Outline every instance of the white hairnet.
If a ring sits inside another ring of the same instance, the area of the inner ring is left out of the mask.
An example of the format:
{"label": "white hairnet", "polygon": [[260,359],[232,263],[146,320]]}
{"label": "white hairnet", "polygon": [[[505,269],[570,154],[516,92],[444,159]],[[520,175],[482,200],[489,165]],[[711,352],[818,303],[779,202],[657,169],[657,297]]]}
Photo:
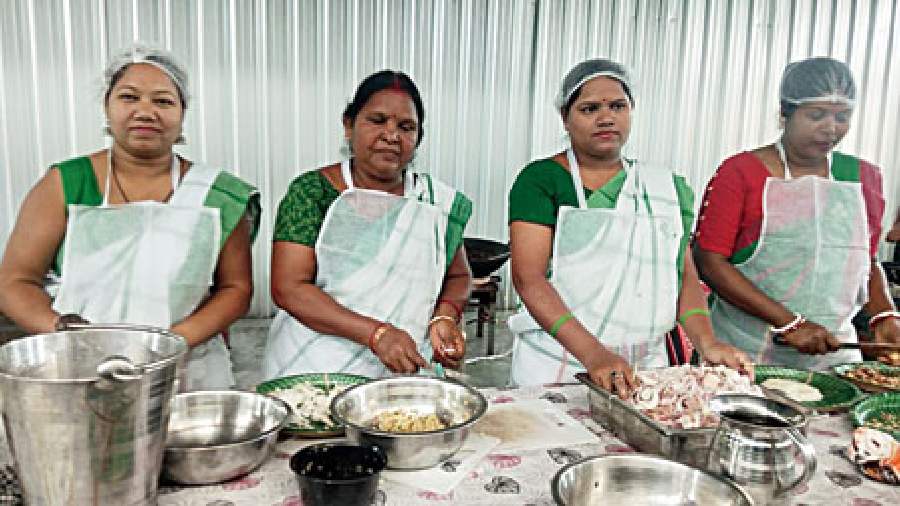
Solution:
{"label": "white hairnet", "polygon": [[785,68],[780,85],[780,99],[782,103],[800,105],[811,102],[825,102],[842,103],[851,107],[855,106],[856,92],[856,86],[849,67],[844,63],[834,59],[825,57],[815,57],[788,64]]}
{"label": "white hairnet", "polygon": [[168,75],[176,87],[184,106],[187,106],[189,96],[187,90],[188,81],[186,72],[171,53],[165,50],[140,43],[135,44],[123,50],[112,58],[104,73],[105,87],[105,95],[108,95],[116,80],[121,76],[121,72],[132,64],[141,63],[153,65]]}
{"label": "white hairnet", "polygon": [[562,82],[554,103],[557,109],[563,109],[573,94],[587,82],[597,77],[610,77],[621,83],[632,105],[634,105],[632,94],[632,84],[630,74],[624,66],[611,60],[598,58],[583,61],[569,71]]}

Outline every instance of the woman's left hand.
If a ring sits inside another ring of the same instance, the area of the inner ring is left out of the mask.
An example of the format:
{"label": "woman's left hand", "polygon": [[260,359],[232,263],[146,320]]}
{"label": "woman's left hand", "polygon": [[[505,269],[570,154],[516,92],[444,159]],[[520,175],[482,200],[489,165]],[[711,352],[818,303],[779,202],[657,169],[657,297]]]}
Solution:
{"label": "woman's left hand", "polygon": [[[892,318],[887,318],[876,326],[874,329],[875,342],[882,343],[887,343],[900,344],[900,319]],[[893,365],[900,365],[900,361],[897,360],[897,352],[889,353],[886,352],[877,358],[881,361]]]}
{"label": "woman's left hand", "polygon": [[895,343],[900,344],[900,319],[894,318],[887,318],[877,324],[874,330],[875,341],[881,343]]}
{"label": "woman's left hand", "polygon": [[442,318],[433,321],[430,325],[428,330],[434,354],[434,360],[448,367],[455,369],[459,367],[461,359],[465,356],[465,336],[458,326],[452,320]]}
{"label": "woman's left hand", "polygon": [[701,349],[697,350],[703,360],[713,365],[724,365],[747,375],[752,382],[754,375],[753,364],[747,355],[742,351],[731,345],[719,341],[715,341],[708,344]]}

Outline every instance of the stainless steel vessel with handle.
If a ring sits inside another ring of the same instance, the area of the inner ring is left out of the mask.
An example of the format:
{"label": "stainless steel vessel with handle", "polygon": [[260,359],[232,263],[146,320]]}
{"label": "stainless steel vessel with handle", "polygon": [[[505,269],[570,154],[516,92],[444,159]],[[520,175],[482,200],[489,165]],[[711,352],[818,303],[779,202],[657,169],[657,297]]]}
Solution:
{"label": "stainless steel vessel with handle", "polygon": [[31,336],[0,346],[0,392],[2,396],[2,417],[10,449],[14,458],[25,502],[36,505],[114,504],[118,505],[155,504],[170,408],[170,400],[176,388],[176,378],[184,367],[187,346],[183,338],[160,329],[119,325],[102,325]]}
{"label": "stainless steel vessel with handle", "polygon": [[814,449],[801,432],[808,422],[804,415],[790,406],[768,399],[746,395],[728,394],[714,397],[709,407],[719,415],[720,422],[708,454],[708,470],[732,480],[750,494],[756,504],[778,504],[786,501],[791,490],[807,482],[814,474],[816,467],[816,455]]}

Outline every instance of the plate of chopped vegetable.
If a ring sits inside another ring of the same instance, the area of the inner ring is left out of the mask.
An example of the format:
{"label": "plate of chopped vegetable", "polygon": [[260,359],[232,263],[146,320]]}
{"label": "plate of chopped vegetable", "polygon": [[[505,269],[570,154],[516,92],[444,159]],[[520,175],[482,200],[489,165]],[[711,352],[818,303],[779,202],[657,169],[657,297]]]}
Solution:
{"label": "plate of chopped vegetable", "polygon": [[876,393],[895,391],[900,391],[900,367],[891,366],[880,362],[873,361],[849,363],[831,367],[835,374],[859,386],[864,391]]}
{"label": "plate of chopped vegetable", "polygon": [[873,428],[892,435],[895,439],[900,440],[900,393],[891,392],[874,395],[858,403],[850,412],[851,418],[856,427],[863,426]]}
{"label": "plate of chopped vegetable", "polygon": [[330,417],[330,403],[335,396],[351,386],[367,382],[371,379],[360,375],[337,373],[310,373],[277,378],[259,384],[256,389],[258,393],[270,395],[280,398],[290,405],[292,409],[291,421],[283,430],[288,433],[303,437],[335,437],[343,434],[343,428]]}

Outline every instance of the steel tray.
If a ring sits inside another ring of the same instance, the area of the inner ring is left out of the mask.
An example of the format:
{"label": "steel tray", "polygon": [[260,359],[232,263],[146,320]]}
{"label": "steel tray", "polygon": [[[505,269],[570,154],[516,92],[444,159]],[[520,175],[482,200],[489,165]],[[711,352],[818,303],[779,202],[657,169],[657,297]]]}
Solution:
{"label": "steel tray", "polygon": [[716,430],[715,428],[692,429],[677,429],[659,424],[616,396],[598,386],[584,373],[577,373],[576,378],[588,387],[588,400],[592,419],[613,432],[618,438],[641,452],[656,454],[674,461],[700,468],[705,468],[708,450]]}

